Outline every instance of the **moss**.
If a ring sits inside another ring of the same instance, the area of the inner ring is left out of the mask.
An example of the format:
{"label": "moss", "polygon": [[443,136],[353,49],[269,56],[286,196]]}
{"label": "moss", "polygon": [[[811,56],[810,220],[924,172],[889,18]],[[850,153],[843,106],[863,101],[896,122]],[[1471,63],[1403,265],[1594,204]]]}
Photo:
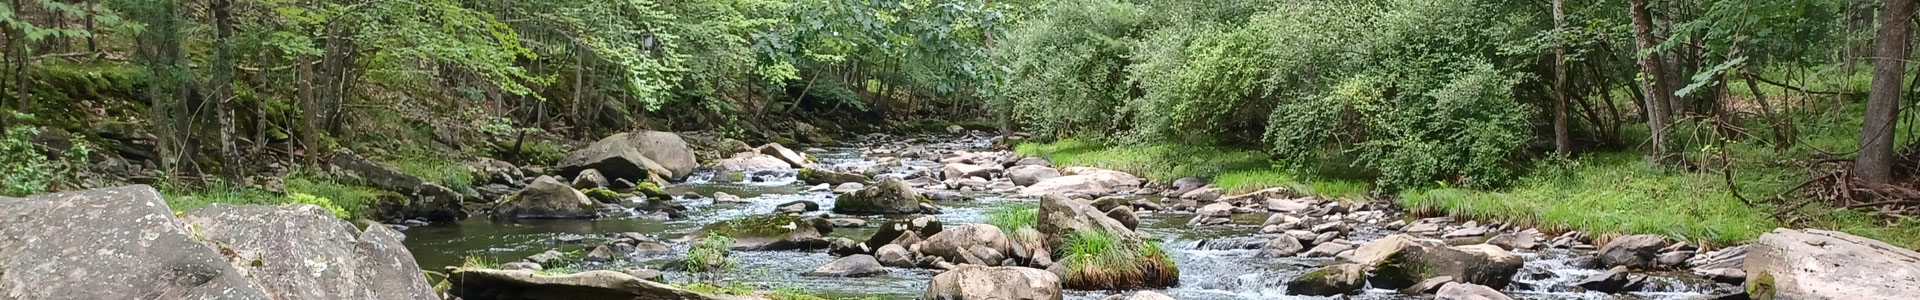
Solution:
{"label": "moss", "polygon": [[627,195],[616,192],[606,188],[594,188],[581,191],[585,195],[594,200],[603,203],[617,203],[621,200],[627,197]]}
{"label": "moss", "polygon": [[659,184],[651,182],[643,182],[638,184],[634,189],[634,192],[652,198],[657,198],[670,197],[667,193]]}
{"label": "moss", "polygon": [[709,235],[719,235],[735,237],[776,237],[786,235],[797,229],[784,228],[790,226],[799,226],[803,228],[810,225],[805,223],[800,217],[781,214],[764,215],[741,217],[707,226],[703,231]]}
{"label": "moss", "polygon": [[1748,284],[1745,288],[1748,296],[1753,299],[1760,300],[1771,300],[1776,298],[1776,293],[1775,278],[1769,273],[1765,272],[1761,272],[1749,279]]}

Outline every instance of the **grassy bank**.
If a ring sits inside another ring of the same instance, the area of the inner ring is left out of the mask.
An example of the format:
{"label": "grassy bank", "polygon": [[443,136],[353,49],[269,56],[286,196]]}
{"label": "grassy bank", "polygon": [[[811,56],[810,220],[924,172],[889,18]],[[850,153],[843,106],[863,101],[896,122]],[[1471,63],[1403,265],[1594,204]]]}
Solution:
{"label": "grassy bank", "polygon": [[[1760,145],[1729,145],[1730,159],[1736,161],[1735,180],[1741,194],[1756,204],[1750,206],[1734,196],[1722,174],[1676,171],[1648,164],[1640,154],[1627,152],[1590,153],[1578,159],[1543,162],[1508,187],[1496,190],[1475,190],[1447,187],[1432,187],[1396,193],[1398,204],[1425,215],[1443,214],[1537,226],[1549,231],[1578,230],[1605,235],[1628,234],[1660,234],[1697,243],[1720,245],[1743,243],[1784,224],[1771,216],[1780,204],[1769,199],[1805,179],[1805,169],[1777,157],[1811,155],[1795,149],[1779,153]],[[1289,187],[1324,195],[1359,197],[1368,193],[1367,185],[1350,180],[1315,180],[1274,167],[1258,151],[1237,151],[1215,148],[1160,145],[1144,146],[1110,146],[1079,140],[1064,140],[1051,143],[1027,143],[1015,148],[1021,154],[1048,158],[1058,165],[1099,167],[1131,172],[1162,182],[1186,176],[1210,177],[1213,184],[1232,191],[1246,191],[1269,187]],[[1791,213],[1804,226],[1839,230],[1910,248],[1920,248],[1920,219],[1892,223],[1855,211],[1833,209],[1814,203]],[[1806,143],[1828,145],[1845,143],[1820,131],[1810,127],[1802,130],[1811,137]]]}
{"label": "grassy bank", "polygon": [[1157,182],[1167,182],[1186,177],[1208,178],[1210,182],[1230,193],[1248,192],[1266,188],[1285,187],[1321,196],[1337,198],[1356,198],[1366,195],[1371,188],[1365,182],[1312,176],[1301,176],[1275,166],[1266,154],[1256,151],[1165,144],[1155,145],[1118,147],[1077,139],[1065,139],[1049,143],[1026,143],[1015,146],[1015,151],[1023,155],[1047,158],[1056,165],[1096,167],[1122,171],[1142,176]]}

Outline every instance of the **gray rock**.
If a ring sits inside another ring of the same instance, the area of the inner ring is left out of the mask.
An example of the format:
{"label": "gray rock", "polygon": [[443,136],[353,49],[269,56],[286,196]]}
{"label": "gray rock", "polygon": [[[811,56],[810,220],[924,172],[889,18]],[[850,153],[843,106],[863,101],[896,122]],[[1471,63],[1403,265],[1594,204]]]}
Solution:
{"label": "gray rock", "polygon": [[1139,221],[1138,217],[1130,207],[1126,206],[1119,206],[1105,212],[1107,216],[1120,222],[1127,228],[1130,229],[1137,230]]}
{"label": "gray rock", "polygon": [[1030,186],[1042,181],[1062,176],[1058,170],[1049,166],[1041,165],[1018,165],[1011,168],[1007,169],[1006,173],[1013,183],[1020,186]]}
{"label": "gray rock", "polygon": [[374,211],[375,217],[383,219],[405,219],[420,218],[435,221],[448,221],[465,218],[469,215],[461,205],[465,198],[458,193],[437,184],[427,182],[415,176],[404,173],[393,167],[371,161],[350,152],[343,152],[334,155],[329,161],[336,167],[353,174],[374,187],[408,196],[410,200],[398,203],[380,203],[373,206],[378,210],[385,208],[393,211]]}
{"label": "gray rock", "polygon": [[577,174],[572,182],[572,188],[584,190],[609,186],[608,179],[598,171],[594,169],[586,169]]}
{"label": "gray rock", "polygon": [[1797,230],[1778,228],[1759,237],[1751,246],[1743,268],[1750,296],[1760,299],[1880,299],[1897,295],[1920,295],[1920,253],[1883,242],[1839,232],[1814,229]]}
{"label": "gray rock", "polygon": [[1429,278],[1409,287],[1401,289],[1402,293],[1410,295],[1419,295],[1432,294],[1438,291],[1444,285],[1455,282],[1453,278],[1449,276],[1439,276],[1437,277]]}
{"label": "gray rock", "polygon": [[984,178],[994,178],[994,176],[999,174],[1003,171],[996,166],[984,166],[960,163],[948,163],[941,170],[942,178],[946,180],[953,180],[973,177]]}
{"label": "gray rock", "polygon": [[1496,289],[1486,286],[1468,283],[1448,283],[1439,288],[1435,295],[1435,300],[1511,300],[1512,298],[1500,292]]}
{"label": "gray rock", "polygon": [[679,136],[672,133],[648,131],[637,131],[612,135],[597,141],[584,148],[569,153],[556,163],[560,176],[573,177],[585,169],[597,169],[608,179],[627,179],[634,182],[659,181],[653,179],[679,179],[689,175],[697,163],[691,150]]}
{"label": "gray rock", "polygon": [[200,243],[179,221],[157,191],[147,186],[126,186],[16,198],[0,197],[0,234],[0,283],[0,297],[11,299],[147,299],[157,295],[170,295],[178,299],[270,299],[265,292],[210,246]]}
{"label": "gray rock", "polygon": [[1263,245],[1256,257],[1271,258],[1290,257],[1305,249],[1297,240],[1291,237],[1282,236],[1273,238]]}
{"label": "gray rock", "polygon": [[814,168],[807,168],[800,171],[798,175],[799,179],[808,184],[828,184],[839,185],[849,183],[864,183],[871,180],[866,176],[859,174],[843,172],[837,172],[829,170]]}
{"label": "gray rock", "polygon": [[863,219],[849,218],[833,218],[831,219],[827,219],[827,222],[836,228],[863,228],[867,226],[867,222]]}
{"label": "gray rock", "polygon": [[1061,171],[1074,174],[1040,181],[1019,191],[1019,195],[1025,197],[1039,197],[1051,195],[1069,198],[1078,198],[1093,199],[1113,194],[1122,190],[1131,190],[1142,185],[1144,180],[1136,176],[1122,172],[1109,170],[1089,168],[1070,168]]}
{"label": "gray rock", "polygon": [[914,189],[899,179],[887,179],[871,187],[849,194],[840,195],[835,199],[834,212],[844,214],[911,214],[921,212],[920,201],[921,197]]}
{"label": "gray rock", "polygon": [[828,249],[828,253],[838,256],[845,256],[859,254],[866,254],[875,253],[873,249],[864,244],[847,238],[839,237],[832,238]]}
{"label": "gray rock", "polygon": [[1180,198],[1194,200],[1204,202],[1208,202],[1217,200],[1222,196],[1223,192],[1220,188],[1206,187],[1204,188],[1198,188],[1181,195]]}
{"label": "gray rock", "polygon": [[582,193],[550,176],[541,176],[526,188],[498,204],[494,207],[494,217],[498,219],[573,219],[598,217],[598,205]]}
{"label": "gray rock", "polygon": [[1529,230],[1512,233],[1505,233],[1497,235],[1487,241],[1487,244],[1497,246],[1507,250],[1528,249],[1535,249],[1540,246],[1538,242],[1540,239],[1538,232],[1530,229]]}
{"label": "gray rock", "polygon": [[915,266],[913,254],[900,245],[888,244],[874,251],[874,255],[882,266],[909,268]]}
{"label": "gray rock", "polygon": [[715,192],[712,196],[712,202],[715,204],[732,204],[749,203],[740,197],[723,192]]}
{"label": "gray rock", "polygon": [[585,255],[583,259],[590,262],[605,262],[612,261],[615,255],[611,247],[605,245],[601,245],[594,248]]}
{"label": "gray rock", "polygon": [[757,148],[756,152],[777,158],[795,168],[803,168],[809,166],[810,162],[806,156],[787,148],[779,143],[770,143]]}
{"label": "gray rock", "polygon": [[1661,248],[1666,247],[1668,243],[1665,237],[1657,235],[1630,235],[1615,238],[1603,247],[1601,249],[1599,254],[1602,262],[1607,266],[1625,266],[1635,269],[1650,269],[1658,267],[1658,258]]}
{"label": "gray rock", "polygon": [[1625,266],[1617,266],[1601,273],[1592,275],[1574,282],[1573,285],[1578,286],[1587,290],[1591,291],[1607,293],[1616,293],[1625,292],[1630,282],[1629,277],[1629,269]]}
{"label": "gray rock", "polygon": [[[725,171],[742,172],[747,172],[767,170],[783,170],[792,169],[791,164],[776,157],[759,153],[749,152],[741,152],[726,158],[712,161],[713,169]],[[716,180],[724,182],[735,182],[739,180]]]}
{"label": "gray rock", "polygon": [[1038,221],[1035,228],[1045,236],[1045,249],[1056,249],[1061,239],[1073,233],[1097,230],[1115,234],[1124,243],[1137,243],[1141,237],[1135,232],[1127,228],[1123,223],[1108,216],[1087,203],[1058,196],[1042,197],[1038,211]]}
{"label": "gray rock", "polygon": [[815,249],[827,249],[831,242],[823,237],[833,229],[825,220],[819,220],[819,225],[810,219],[786,215],[761,215],[755,216],[737,217],[730,220],[707,225],[686,238],[690,243],[711,234],[718,234],[733,238],[736,242],[731,250],[769,251]]}
{"label": "gray rock", "polygon": [[621,272],[603,270],[556,276],[542,275],[530,270],[500,270],[463,268],[453,271],[449,279],[450,286],[449,293],[462,299],[481,300],[558,299],[593,300],[621,300],[644,299],[677,300],[744,300],[755,298],[742,296],[711,295],[680,289],[669,285],[641,279]]}
{"label": "gray rock", "polygon": [[1522,265],[1523,260],[1495,246],[1487,245],[1477,245],[1452,247],[1439,240],[1421,239],[1398,234],[1388,236],[1368,243],[1355,250],[1350,259],[1356,263],[1370,266],[1372,274],[1368,281],[1376,288],[1395,289],[1407,287],[1426,279],[1441,276],[1451,276],[1462,282],[1504,287],[1509,284]]}
{"label": "gray rock", "polygon": [[930,191],[923,194],[930,200],[946,202],[967,200],[966,197],[958,192],[950,191]]}
{"label": "gray rock", "polygon": [[524,261],[542,265],[551,265],[562,262],[566,259],[566,255],[556,250],[550,250],[530,256],[524,259]]}
{"label": "gray rock", "polygon": [[311,299],[439,299],[420,272],[420,268],[400,240],[399,234],[381,226],[370,226],[364,232],[323,208],[306,204],[279,206],[214,204],[187,212],[184,219],[204,242],[232,253],[227,259],[276,299],[292,300]]}
{"label": "gray rock", "polygon": [[1063,298],[1060,277],[1045,270],[1021,267],[987,267],[971,265],[960,265],[933,277],[920,299],[937,300],[1002,299],[1059,300]]}
{"label": "gray rock", "polygon": [[1296,295],[1329,296],[1347,294],[1356,292],[1365,285],[1366,275],[1366,266],[1358,264],[1337,264],[1310,271],[1287,282],[1286,287],[1287,294]]}
{"label": "gray rock", "polygon": [[1028,165],[1037,166],[1053,166],[1047,159],[1036,157],[1027,157],[1018,160],[1013,164],[1016,166],[1030,166]]}
{"label": "gray rock", "polygon": [[539,264],[530,262],[518,261],[520,262],[510,262],[501,264],[500,267],[505,270],[530,270],[537,271],[542,270],[545,268]]}
{"label": "gray rock", "polygon": [[[952,228],[948,228],[934,235],[919,243],[919,252],[926,255],[940,257],[948,261],[959,262],[968,262],[964,259],[974,247],[983,247],[1002,254],[1012,251],[1011,244],[1000,228],[990,224],[969,224]],[[977,257],[983,261],[998,261],[1004,257]]]}
{"label": "gray rock", "polygon": [[1320,243],[1304,253],[1304,257],[1333,257],[1338,254],[1353,249],[1350,244],[1342,242],[1328,242],[1326,243]]}
{"label": "gray rock", "polygon": [[868,277],[887,273],[887,271],[874,256],[861,254],[842,257],[805,274],[809,276],[840,277]]}
{"label": "gray rock", "polygon": [[782,204],[776,206],[776,211],[780,213],[786,213],[795,214],[816,211],[820,209],[819,204],[815,202],[806,200],[798,200]]}

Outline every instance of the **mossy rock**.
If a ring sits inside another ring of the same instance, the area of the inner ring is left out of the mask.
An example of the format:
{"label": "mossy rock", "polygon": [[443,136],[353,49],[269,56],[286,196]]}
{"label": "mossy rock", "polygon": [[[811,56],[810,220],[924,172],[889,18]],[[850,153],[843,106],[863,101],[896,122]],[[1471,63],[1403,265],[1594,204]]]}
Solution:
{"label": "mossy rock", "polygon": [[581,192],[590,198],[598,202],[605,203],[618,203],[623,199],[628,197],[629,195],[616,192],[606,188],[591,188],[593,189],[582,190]]}
{"label": "mossy rock", "polygon": [[840,195],[835,198],[834,212],[842,214],[911,214],[921,212],[921,201],[925,199],[904,182],[898,179],[888,179],[870,187],[851,193]]}
{"label": "mossy rock", "polygon": [[671,196],[658,184],[651,182],[644,182],[639,184],[633,188],[633,192],[651,198],[666,198]]}
{"label": "mossy rock", "polygon": [[865,175],[843,172],[838,172],[827,170],[811,168],[806,168],[799,171],[798,178],[804,182],[815,185],[820,184],[840,185],[846,183],[860,183],[864,184],[872,180]]}
{"label": "mossy rock", "polygon": [[1758,274],[1749,279],[1745,287],[1746,292],[1748,297],[1757,300],[1772,300],[1776,298],[1776,292],[1775,279],[1770,273],[1764,272],[1759,272]]}
{"label": "mossy rock", "polygon": [[820,219],[779,214],[742,217],[707,225],[690,237],[696,239],[715,234],[726,236],[737,240],[731,249],[736,250],[765,250],[770,251],[824,249],[830,244],[823,236],[831,232],[831,225]]}

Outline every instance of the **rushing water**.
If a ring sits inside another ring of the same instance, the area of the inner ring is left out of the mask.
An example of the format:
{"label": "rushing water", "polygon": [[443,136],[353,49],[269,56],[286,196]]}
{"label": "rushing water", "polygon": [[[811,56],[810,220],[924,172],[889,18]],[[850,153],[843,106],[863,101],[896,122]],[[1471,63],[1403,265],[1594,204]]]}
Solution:
{"label": "rushing water", "polygon": [[[721,191],[750,201],[743,204],[712,204],[709,199],[676,198],[690,208],[685,219],[655,220],[637,217],[616,217],[593,220],[532,220],[497,222],[478,217],[458,222],[411,228],[405,242],[424,269],[461,265],[470,258],[506,263],[549,250],[585,252],[604,243],[611,234],[636,231],[664,241],[676,239],[707,224],[742,216],[771,213],[777,205],[801,199],[820,203],[823,212],[832,210],[832,191],[812,191],[794,178],[795,171],[752,173],[747,183],[712,183],[712,173],[696,174],[684,183],[668,186],[669,193],[707,195]],[[1333,258],[1255,258],[1256,250],[1194,250],[1191,245],[1212,238],[1256,236],[1266,213],[1236,215],[1232,225],[1189,228],[1190,213],[1143,213],[1140,230],[1164,242],[1181,271],[1180,286],[1160,291],[1179,299],[1195,300],[1258,299],[1309,299],[1324,298],[1284,294],[1286,281],[1314,268],[1331,263]],[[889,268],[887,275],[862,278],[811,277],[801,275],[836,258],[821,251],[739,251],[734,254],[741,267],[720,280],[765,290],[795,288],[833,296],[877,296],[888,299],[911,299],[919,296],[934,273],[928,269]],[[1527,262],[1514,284],[1502,292],[1522,299],[1683,299],[1736,290],[1734,286],[1709,282],[1686,274],[1653,274],[1646,292],[1618,295],[1582,291],[1569,283],[1602,271],[1591,266],[1592,253],[1554,249],[1518,252]],[[881,178],[940,168],[937,162],[908,158],[895,165],[880,167],[874,159],[861,155],[860,148],[845,147],[810,150],[824,165],[837,168],[880,168]],[[985,210],[999,206],[1035,201],[984,193],[965,193],[973,200],[939,203],[944,212],[937,217],[948,225],[983,222]],[[580,263],[567,267],[571,270],[660,268],[688,249],[685,243],[667,242],[675,254],[619,259],[606,263]],[[936,150],[978,149],[988,145],[984,138],[954,138],[941,142],[909,141],[914,145]],[[1358,244],[1393,233],[1376,224],[1353,223],[1354,231],[1348,238]],[[863,241],[876,230],[869,228],[838,228],[828,235]],[[1391,290],[1369,289],[1352,298],[1371,299],[1416,299]],[[1068,299],[1098,299],[1115,292],[1068,291]],[[694,280],[686,273],[666,272],[668,282],[688,282]],[[875,226],[902,217],[858,217]]]}

